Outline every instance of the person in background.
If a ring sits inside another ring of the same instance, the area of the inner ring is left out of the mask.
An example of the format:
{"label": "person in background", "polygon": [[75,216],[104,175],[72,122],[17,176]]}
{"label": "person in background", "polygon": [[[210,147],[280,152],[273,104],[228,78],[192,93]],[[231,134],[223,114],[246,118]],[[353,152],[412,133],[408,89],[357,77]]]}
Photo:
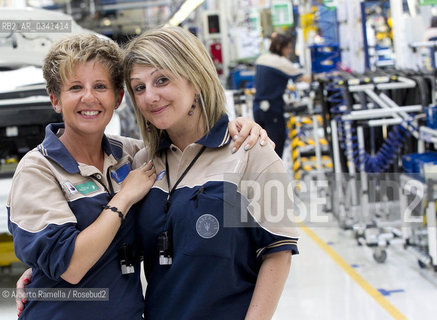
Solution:
{"label": "person in background", "polygon": [[[132,157],[144,146],[142,141],[124,137],[104,135],[104,131],[123,96],[123,55],[117,44],[110,40],[89,34],[69,37],[55,44],[50,50],[44,61],[43,72],[49,96],[54,109],[63,115],[64,123],[47,125],[45,140],[21,159],[15,173],[8,201],[9,229],[13,236],[15,251],[18,258],[34,270],[26,272],[17,285],[21,288],[32,276],[32,282],[25,288],[74,289],[106,288],[106,301],[57,301],[49,298],[45,301],[28,300],[24,308],[23,301],[17,301],[18,314],[24,319],[142,319],[143,299],[139,273],[139,254],[136,239],[133,204],[143,198],[155,181],[156,175],[152,162],[139,163],[136,170],[131,170]],[[236,129],[246,130],[253,125],[240,119],[229,126],[234,135],[240,135]],[[247,150],[259,138],[256,124],[251,140],[246,143]]]}
{"label": "person in background", "polygon": [[[425,30],[424,37],[423,41],[428,42],[437,41],[437,16],[432,15],[429,27]],[[433,70],[434,70],[437,64],[436,63],[435,54],[436,50],[435,45],[432,45],[427,48],[429,56],[429,60],[428,61],[427,59],[425,64],[428,69]]]}
{"label": "person in background", "polygon": [[[144,264],[147,281],[144,311],[145,319],[207,319],[211,320],[234,319],[270,319],[274,312],[289,272],[292,254],[298,253],[296,228],[285,212],[292,214],[293,201],[288,195],[271,202],[263,192],[265,184],[272,181],[270,175],[276,174],[289,182],[286,170],[281,160],[269,145],[263,151],[258,145],[247,152],[238,151],[229,156],[231,149],[223,88],[220,83],[213,63],[206,49],[195,36],[179,27],[164,27],[144,33],[130,42],[126,49],[125,62],[125,79],[128,90],[133,99],[139,125],[146,145],[151,145],[150,149],[141,151],[135,156],[134,163],[143,163],[152,159],[158,173],[155,185],[138,207],[136,223],[144,255]],[[260,186],[260,199],[253,199],[253,193],[245,187],[246,180]],[[282,215],[286,217],[279,223],[272,223],[271,216]]]}
{"label": "person in background", "polygon": [[432,16],[431,21],[429,28],[427,28],[424,34],[424,41],[436,41],[437,39],[437,16]]}
{"label": "person in background", "polygon": [[254,120],[262,126],[276,145],[275,150],[278,155],[282,157],[286,136],[286,125],[284,117],[284,106],[283,95],[289,80],[310,82],[310,76],[304,74],[303,70],[296,68],[289,59],[292,49],[292,41],[290,37],[276,32],[272,37],[269,52],[258,57],[255,64],[255,78],[254,80],[256,92],[254,97],[253,110]]}

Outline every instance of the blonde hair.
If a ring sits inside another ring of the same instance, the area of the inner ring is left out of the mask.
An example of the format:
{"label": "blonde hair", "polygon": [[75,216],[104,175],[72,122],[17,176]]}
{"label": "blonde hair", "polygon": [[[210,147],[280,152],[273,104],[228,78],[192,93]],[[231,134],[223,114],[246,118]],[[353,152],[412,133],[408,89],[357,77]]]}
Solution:
{"label": "blonde hair", "polygon": [[77,64],[95,60],[106,66],[116,93],[120,92],[123,88],[123,56],[122,51],[116,43],[109,39],[106,39],[93,34],[79,34],[62,39],[55,43],[51,48],[44,60],[43,67],[43,75],[46,82],[46,86],[48,94],[53,94],[59,97],[62,85],[72,73],[74,68]]}
{"label": "blonde hair", "polygon": [[137,105],[133,91],[130,85],[130,76],[134,66],[138,65],[168,70],[176,77],[182,77],[186,79],[193,85],[195,90],[199,95],[199,101],[205,121],[204,135],[209,131],[226,111],[224,90],[220,82],[213,62],[208,52],[201,42],[191,33],[179,27],[164,26],[153,30],[147,31],[131,41],[125,49],[124,67],[126,86],[133,101],[139,127],[146,145],[149,145],[153,154],[159,145],[160,139],[164,132],[148,124]]}

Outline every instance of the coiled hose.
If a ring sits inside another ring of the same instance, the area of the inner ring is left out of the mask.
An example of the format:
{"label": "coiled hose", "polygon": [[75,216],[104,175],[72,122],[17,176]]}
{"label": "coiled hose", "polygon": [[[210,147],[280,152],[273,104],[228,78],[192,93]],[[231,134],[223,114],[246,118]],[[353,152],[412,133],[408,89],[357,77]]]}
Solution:
{"label": "coiled hose", "polygon": [[351,121],[343,121],[342,116],[351,112],[345,105],[344,96],[344,90],[341,86],[337,85],[338,81],[330,81],[326,88],[329,96],[327,100],[333,106],[329,109],[337,124],[339,145],[344,152],[349,161],[353,161],[358,172],[364,163],[364,170],[368,173],[378,173],[385,172],[392,165],[406,140],[411,136],[410,132],[404,127],[406,123],[409,130],[416,130],[409,121],[400,125],[394,126],[381,146],[374,156],[370,155],[364,150],[359,150],[357,139],[356,131]]}
{"label": "coiled hose", "polygon": [[368,173],[379,173],[387,171],[397,157],[405,141],[411,136],[410,132],[401,125],[397,125],[392,128],[384,142],[375,155],[370,155],[364,150],[358,148],[358,144],[354,144],[354,161],[357,168],[361,168],[361,164],[364,164],[364,171]]}

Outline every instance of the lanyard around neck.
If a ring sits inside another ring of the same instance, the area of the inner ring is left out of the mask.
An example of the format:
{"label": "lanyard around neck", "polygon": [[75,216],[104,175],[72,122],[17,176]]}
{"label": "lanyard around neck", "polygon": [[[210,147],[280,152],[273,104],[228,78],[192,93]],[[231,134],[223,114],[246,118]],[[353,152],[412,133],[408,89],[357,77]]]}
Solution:
{"label": "lanyard around neck", "polygon": [[176,189],[178,185],[182,180],[195,163],[206,148],[206,146],[202,146],[202,147],[184,171],[176,182],[171,190],[170,189],[170,175],[168,161],[167,156],[167,152],[166,150],[165,156],[166,174],[168,189],[169,191],[166,203],[165,202],[164,211],[166,213],[168,213],[170,205],[170,199]]}

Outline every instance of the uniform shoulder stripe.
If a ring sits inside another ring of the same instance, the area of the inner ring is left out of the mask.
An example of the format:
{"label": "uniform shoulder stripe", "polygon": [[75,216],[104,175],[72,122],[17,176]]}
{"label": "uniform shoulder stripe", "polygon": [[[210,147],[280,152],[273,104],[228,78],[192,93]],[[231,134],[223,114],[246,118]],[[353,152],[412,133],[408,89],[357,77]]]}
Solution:
{"label": "uniform shoulder stripe", "polygon": [[118,147],[123,148],[123,143],[120,141],[112,138],[108,138],[109,141],[111,145],[117,146]]}
{"label": "uniform shoulder stripe", "polygon": [[226,144],[229,143],[230,137],[229,129],[227,128],[223,139],[221,143],[220,143],[218,147],[221,147]]}
{"label": "uniform shoulder stripe", "polygon": [[38,145],[37,148],[40,152],[42,155],[47,156],[48,156],[48,154],[47,150],[42,143]]}
{"label": "uniform shoulder stripe", "polygon": [[256,257],[258,258],[265,250],[283,246],[293,245],[296,246],[297,244],[298,239],[296,238],[292,238],[290,239],[277,241],[277,242],[272,243],[265,247],[261,248],[259,248],[256,252]]}

